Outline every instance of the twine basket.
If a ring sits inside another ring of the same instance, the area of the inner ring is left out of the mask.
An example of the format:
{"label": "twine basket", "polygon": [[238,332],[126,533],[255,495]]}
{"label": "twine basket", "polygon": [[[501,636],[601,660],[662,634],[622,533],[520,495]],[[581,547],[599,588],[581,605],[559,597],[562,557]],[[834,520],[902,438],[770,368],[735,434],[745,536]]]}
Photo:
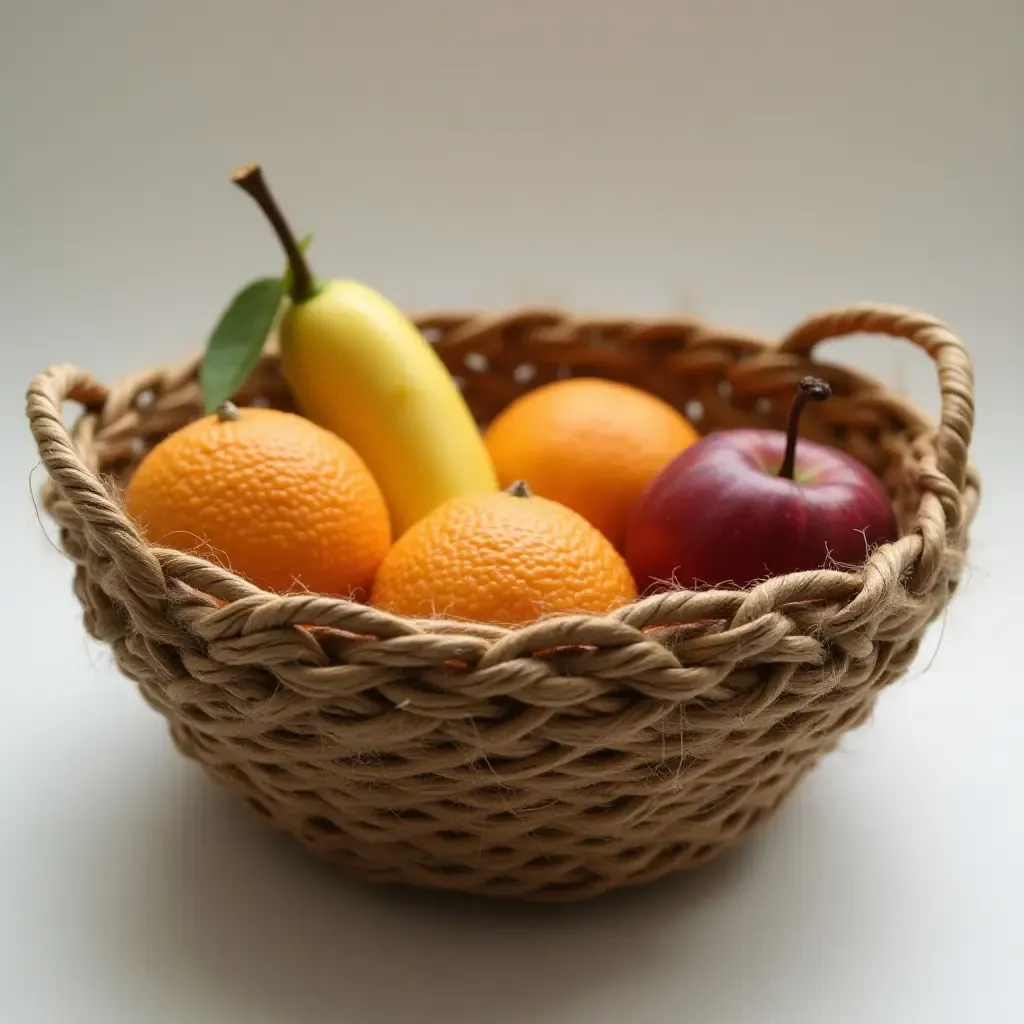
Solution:
{"label": "twine basket", "polygon": [[[819,570],[774,578],[749,590],[680,591],[648,597],[606,616],[559,616],[513,630],[455,622],[407,620],[346,600],[310,594],[273,595],[198,557],[148,546],[123,511],[119,490],[147,448],[201,413],[196,361],[141,373],[106,388],[82,370],[60,365],[36,377],[28,392],[28,417],[49,480],[43,500],[59,527],[89,635],[111,646],[120,668],[168,723],[177,747],[279,829],[359,878],[530,900],[577,900],[705,862],[763,824],[821,756],[870,715],[878,693],[911,665],[925,631],[955,592],[980,491],[968,454],[973,418],[972,368],[963,344],[935,318],[904,309],[864,305],[814,315],[777,344],[691,321],[576,318],[559,311],[523,311],[501,316],[438,314],[417,321],[452,370],[481,424],[526,389],[562,376],[599,375],[638,384],[686,411],[701,431],[740,426],[783,427],[795,385],[809,371],[830,381],[835,398],[806,412],[804,434],[848,450],[880,476],[892,496],[903,536],[873,551],[858,572]],[[814,345],[824,340],[865,331],[907,339],[929,354],[938,366],[942,416],[936,427],[915,406],[848,368],[812,360]],[[269,350],[238,401],[292,408],[274,352]],[[60,415],[67,400],[85,408],[69,432]]]}

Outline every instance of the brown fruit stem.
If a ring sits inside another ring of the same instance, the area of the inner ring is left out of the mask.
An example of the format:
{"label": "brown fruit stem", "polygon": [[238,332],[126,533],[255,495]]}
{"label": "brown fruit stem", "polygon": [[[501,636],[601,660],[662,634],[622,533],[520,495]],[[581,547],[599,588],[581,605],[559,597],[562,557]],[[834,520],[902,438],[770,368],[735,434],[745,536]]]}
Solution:
{"label": "brown fruit stem", "polygon": [[524,480],[517,480],[506,489],[505,493],[515,497],[533,497],[532,492]]}
{"label": "brown fruit stem", "polygon": [[800,421],[804,409],[809,402],[823,402],[831,396],[831,388],[827,382],[819,378],[808,376],[802,379],[791,407],[787,430],[787,440],[785,454],[778,476],[793,480],[795,468],[795,455]]}
{"label": "brown fruit stem", "polygon": [[252,162],[234,172],[231,179],[237,186],[250,195],[268,218],[286,254],[292,275],[291,297],[294,302],[299,303],[309,298],[314,292],[314,280],[308,265],[292,231],[263,176],[260,166]]}
{"label": "brown fruit stem", "polygon": [[242,419],[242,415],[239,409],[231,401],[224,401],[217,408],[217,415],[220,422],[238,421]]}

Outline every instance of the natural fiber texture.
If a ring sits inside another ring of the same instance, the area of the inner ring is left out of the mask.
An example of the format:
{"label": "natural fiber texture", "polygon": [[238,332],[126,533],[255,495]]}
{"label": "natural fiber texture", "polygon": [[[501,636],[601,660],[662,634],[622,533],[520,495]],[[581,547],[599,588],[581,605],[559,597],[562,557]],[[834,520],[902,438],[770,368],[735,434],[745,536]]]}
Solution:
{"label": "natural fiber texture", "polygon": [[[972,369],[963,345],[938,320],[903,309],[859,305],[810,318],[777,345],[686,321],[595,320],[540,310],[501,316],[438,314],[418,319],[452,370],[482,424],[526,388],[562,376],[599,374],[643,386],[685,410],[701,430],[752,425],[782,427],[796,383],[811,370],[831,383],[835,398],[807,412],[805,434],[844,447],[879,474],[892,494],[904,534],[853,571],[821,570],[771,579],[749,591],[676,592],[644,599],[607,616],[546,619],[514,631],[455,622],[404,620],[346,600],[313,595],[274,596],[197,557],[147,546],[122,510],[118,490],[149,445],[201,413],[195,363],[143,373],[107,389],[72,366],[54,367],[31,383],[27,414],[51,483],[45,503],[60,525],[88,633],[111,646],[121,669],[168,721],[178,747],[282,830],[359,877],[527,899],[580,899],[703,862],[756,829],[844,732],[867,720],[879,691],[908,669],[927,625],[943,610],[960,577],[980,483],[967,455],[973,420]],[[937,429],[911,405],[851,370],[810,360],[817,341],[862,331],[912,340],[937,362],[943,409]],[[239,401],[290,405],[273,353],[264,359]],[[69,435],[60,418],[65,399],[86,408]]]}

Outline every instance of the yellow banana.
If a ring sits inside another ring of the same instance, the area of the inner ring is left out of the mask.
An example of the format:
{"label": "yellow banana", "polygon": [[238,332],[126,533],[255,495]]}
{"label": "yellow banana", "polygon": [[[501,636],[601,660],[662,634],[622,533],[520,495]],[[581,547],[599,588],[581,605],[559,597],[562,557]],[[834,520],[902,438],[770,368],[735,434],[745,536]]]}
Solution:
{"label": "yellow banana", "polygon": [[386,497],[395,537],[450,497],[498,490],[497,477],[483,439],[464,398],[436,352],[408,317],[378,292],[356,281],[342,280],[320,283],[313,279],[303,253],[256,165],[249,165],[234,174],[233,181],[253,197],[269,219],[288,257],[290,302],[279,324],[282,370],[304,416],[344,438],[362,456]]}

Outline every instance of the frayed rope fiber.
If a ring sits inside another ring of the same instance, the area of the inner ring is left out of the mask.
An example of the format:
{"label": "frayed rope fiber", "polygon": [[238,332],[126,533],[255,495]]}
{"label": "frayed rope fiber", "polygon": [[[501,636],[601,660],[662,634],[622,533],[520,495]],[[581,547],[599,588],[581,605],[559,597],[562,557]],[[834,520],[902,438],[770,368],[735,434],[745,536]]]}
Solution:
{"label": "frayed rope fiber", "polygon": [[[43,499],[70,559],[87,632],[111,647],[121,670],[168,723],[177,747],[286,834],[360,878],[528,900],[579,900],[705,862],[760,827],[824,753],[869,716],[879,692],[907,671],[928,625],[943,612],[960,579],[979,494],[979,478],[968,457],[974,415],[972,367],[964,346],[940,321],[910,310],[861,304],[812,316],[777,344],[692,321],[576,317],[557,310],[525,310],[502,316],[436,312],[416,319],[457,378],[479,423],[485,423],[525,390],[563,376],[601,375],[641,386],[686,411],[701,431],[746,426],[783,428],[793,389],[808,372],[828,380],[835,398],[806,412],[804,434],[848,450],[884,480],[900,521],[902,537],[867,554],[863,567],[825,569],[766,580],[750,590],[673,591],[644,599],[608,615],[551,617],[512,631],[468,622],[406,620],[350,601],[311,594],[272,595],[200,557],[148,546],[123,511],[119,491],[142,456],[157,441],[202,413],[196,362],[144,372],[106,388],[83,371],[62,364],[42,373],[29,387],[27,412],[48,481]],[[943,405],[938,426],[875,380],[811,359],[817,342],[863,331],[910,340],[936,361]],[[293,409],[275,354],[268,351],[237,401]],[[60,418],[64,401],[79,402],[84,410],[70,432]]]}

